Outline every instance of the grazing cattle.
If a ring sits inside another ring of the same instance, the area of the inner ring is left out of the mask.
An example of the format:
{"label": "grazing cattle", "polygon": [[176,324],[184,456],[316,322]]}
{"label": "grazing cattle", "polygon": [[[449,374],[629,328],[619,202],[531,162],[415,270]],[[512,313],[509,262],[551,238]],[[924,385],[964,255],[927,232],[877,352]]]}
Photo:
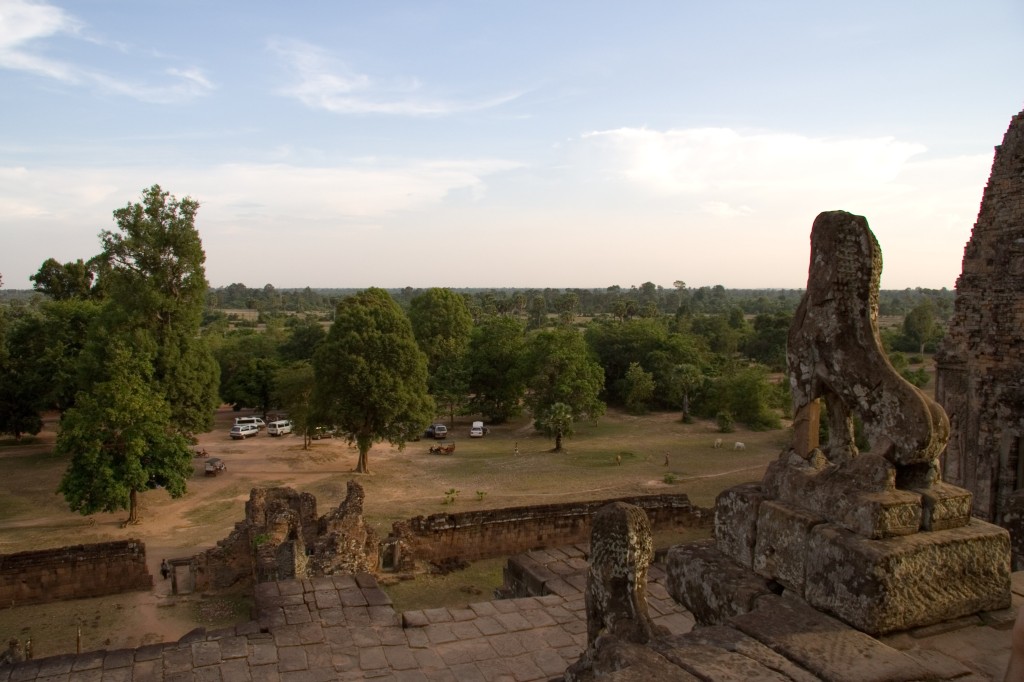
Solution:
{"label": "grazing cattle", "polygon": [[746,445],[742,442],[735,442],[734,446],[734,450],[744,450]]}
{"label": "grazing cattle", "polygon": [[722,447],[723,443],[721,438],[719,438],[714,441],[713,447],[717,449]]}

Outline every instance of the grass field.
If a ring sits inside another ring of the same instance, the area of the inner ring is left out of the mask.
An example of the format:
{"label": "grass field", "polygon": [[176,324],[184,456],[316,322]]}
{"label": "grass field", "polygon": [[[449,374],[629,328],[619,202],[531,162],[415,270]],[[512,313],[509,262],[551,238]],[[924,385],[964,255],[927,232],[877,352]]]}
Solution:
{"label": "grass field", "polygon": [[[452,455],[428,454],[433,441],[410,442],[402,450],[380,443],[369,452],[370,475],[353,475],[357,452],[342,439],[322,440],[303,451],[300,438],[262,436],[237,443],[226,436],[234,414],[227,408],[217,413],[215,431],[200,436],[200,445],[226,462],[229,470],[217,477],[205,477],[199,458],[186,496],[172,501],[162,489],[142,493],[142,524],[123,528],[124,511],[86,517],[70,512],[56,491],[67,462],[53,454],[54,421],[33,441],[0,440],[0,553],[132,538],[145,541],[150,572],[157,578],[152,592],[0,610],[0,637],[34,634],[38,656],[73,650],[77,627],[83,627],[86,649],[128,646],[177,638],[196,626],[216,627],[248,618],[249,598],[240,594],[169,597],[169,585],[158,578],[160,558],[189,556],[217,544],[244,516],[245,503],[253,486],[285,485],[315,494],[321,515],[344,500],[348,480],[357,480],[365,490],[364,520],[383,538],[394,522],[420,515],[662,493],[685,493],[698,506],[711,507],[721,489],[761,478],[765,467],[789,441],[789,430],[719,434],[712,422],[681,423],[678,414],[629,415],[612,410],[596,424],[582,424],[561,454],[552,452],[553,442],[536,434],[526,418],[491,427],[486,438],[468,438],[471,417],[457,419],[450,432],[457,449]],[[488,600],[500,583],[505,557],[474,563],[470,568],[443,576],[426,575],[385,585],[399,611]],[[677,534],[659,534],[655,543],[663,547],[693,538]],[[746,443],[743,451],[731,448],[735,440]],[[725,440],[724,448],[712,448],[715,438]]]}

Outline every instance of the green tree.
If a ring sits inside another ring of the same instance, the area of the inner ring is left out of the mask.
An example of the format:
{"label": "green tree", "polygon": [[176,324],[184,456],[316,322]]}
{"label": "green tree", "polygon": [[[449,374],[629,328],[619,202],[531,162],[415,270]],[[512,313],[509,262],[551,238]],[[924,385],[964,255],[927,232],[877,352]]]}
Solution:
{"label": "green tree", "polygon": [[434,404],[428,393],[426,357],[418,347],[408,318],[384,289],[370,288],[338,303],[334,321],[325,340],[314,355],[315,388],[313,404],[316,411],[342,430],[350,441],[357,445],[360,454],[355,472],[368,473],[368,452],[374,442],[385,440],[400,447],[410,438],[418,434],[434,415]]}
{"label": "green tree", "polygon": [[580,300],[578,294],[574,292],[567,292],[558,298],[557,307],[560,322],[564,324],[570,324],[574,322],[580,311]]}
{"label": "green tree", "polygon": [[456,339],[447,339],[442,341],[439,347],[448,347],[449,351],[438,364],[433,373],[429,377],[428,384],[439,410],[448,415],[450,428],[454,425],[455,414],[462,411],[469,401],[469,371],[467,359],[467,348],[462,346]]}
{"label": "green tree", "polygon": [[631,363],[624,379],[625,385],[623,390],[625,397],[625,407],[630,414],[644,414],[648,412],[650,402],[654,395],[655,385],[653,374],[647,371],[638,363]]}
{"label": "green tree", "polygon": [[555,443],[554,452],[561,452],[563,448],[563,438],[571,438],[574,434],[574,425],[575,421],[571,407],[563,403],[553,403],[536,416],[534,423],[535,428],[547,437],[554,439]]}
{"label": "green tree", "polygon": [[137,493],[150,487],[164,487],[174,496],[182,494],[192,469],[188,438],[212,425],[212,410],[217,406],[218,368],[199,330],[206,289],[203,248],[193,220],[199,205],[189,198],[179,201],[156,185],[143,192],[142,202],[113,211],[118,230],[100,232],[103,251],[96,259],[105,300],[91,327],[80,364],[81,388],[74,407],[62,416],[57,450],[72,457],[60,489],[71,508],[86,513],[128,507],[130,523],[138,522]]}
{"label": "green tree", "polygon": [[680,409],[682,413],[680,421],[691,422],[690,408],[691,402],[704,385],[706,378],[700,367],[693,364],[683,363],[671,366],[657,382],[656,388],[663,388],[663,400],[670,406]]}
{"label": "green tree", "polygon": [[942,332],[936,320],[935,305],[930,299],[926,299],[914,307],[905,317],[903,323],[903,334],[919,353],[925,353],[925,346],[941,337]]}
{"label": "green tree", "polygon": [[448,413],[451,425],[454,421],[454,416],[468,401],[468,377],[466,358],[473,322],[466,300],[460,295],[446,288],[431,288],[410,301],[409,317],[417,343],[427,358],[430,391],[439,405]]}
{"label": "green tree", "polygon": [[605,406],[599,397],[604,385],[604,373],[600,365],[591,355],[583,336],[569,326],[534,333],[528,338],[524,366],[524,373],[528,390],[526,400],[535,420],[535,428],[547,434],[551,431],[543,426],[549,419],[552,406],[559,403],[567,406],[573,421],[595,420],[605,412]]}
{"label": "green tree", "polygon": [[207,287],[204,268],[205,256],[195,222],[198,203],[190,198],[178,199],[154,185],[143,192],[141,203],[131,203],[113,213],[118,230],[101,232],[100,283],[108,297],[102,323],[104,330],[94,347],[100,356],[98,365],[105,365],[103,349],[112,338],[134,335],[136,340],[152,347],[154,370],[152,376],[155,389],[169,404],[175,429],[187,436],[210,429],[214,409],[218,403],[218,368],[199,330]]}
{"label": "green tree", "polygon": [[110,378],[94,385],[91,391],[80,396],[76,405],[64,414],[56,445],[57,454],[71,458],[59,488],[72,510],[86,515],[101,511],[129,510],[128,523],[139,522],[139,493],[148,489],[165,488],[172,497],[179,497],[185,492],[186,482],[192,471],[192,457],[188,441],[172,427],[169,404],[154,388],[150,358],[119,344],[109,350]]}
{"label": "green tree", "polygon": [[743,352],[750,358],[769,367],[773,371],[780,372],[786,370],[786,352],[789,329],[792,324],[793,316],[789,313],[778,312],[774,313],[763,313],[756,316],[754,320],[752,333],[743,340]]}
{"label": "green tree", "polygon": [[588,325],[585,334],[586,341],[597,357],[605,372],[605,388],[609,403],[624,404],[625,398],[623,392],[626,373],[633,362],[651,369],[656,385],[656,396],[665,406],[677,407],[676,403],[666,400],[660,389],[671,367],[683,363],[703,365],[705,352],[702,348],[703,341],[696,337],[677,333],[669,334],[666,323],[658,319],[632,319],[622,322],[617,320],[595,321]]}
{"label": "green tree", "polygon": [[747,367],[737,368],[714,379],[704,408],[704,413],[713,414],[727,412],[737,421],[744,423],[750,428],[757,430],[780,428],[780,421],[775,409],[779,407],[781,401],[780,392],[776,386],[770,382],[767,369],[762,366],[755,365]]}
{"label": "green tree", "polygon": [[528,329],[532,330],[541,328],[545,326],[547,322],[547,307],[545,299],[542,294],[535,294],[530,300],[527,313],[528,319]]}
{"label": "green tree", "polygon": [[503,423],[520,413],[524,387],[521,365],[525,344],[523,327],[515,318],[496,316],[485,318],[472,331],[467,359],[470,399],[468,405],[470,411],[484,415],[489,422],[496,424]]}
{"label": "green tree", "polygon": [[280,365],[278,358],[279,345],[271,335],[247,329],[230,332],[226,337],[217,341],[214,356],[218,364],[220,373],[220,399],[238,409],[245,407],[257,408],[264,412],[270,405],[270,398],[273,392],[273,377]]}
{"label": "green tree", "polygon": [[311,360],[316,349],[326,337],[326,332],[320,322],[314,319],[303,319],[291,326],[290,333],[280,346],[279,353],[282,360],[286,362],[307,361]]}
{"label": "green tree", "polygon": [[35,290],[47,295],[55,300],[84,299],[94,295],[93,282],[95,277],[97,264],[93,261],[86,263],[81,259],[63,264],[52,258],[48,258],[41,266],[37,273],[30,276]]}
{"label": "green tree", "polygon": [[303,448],[308,450],[313,431],[323,420],[318,419],[313,410],[313,393],[315,385],[314,369],[308,361],[299,361],[278,369],[274,378],[275,393],[274,401],[286,410],[295,430],[303,435]]}
{"label": "green tree", "polygon": [[11,316],[5,342],[0,347],[0,432],[11,432],[18,438],[23,434],[37,434],[42,426],[41,412],[52,408],[62,412],[71,407],[79,387],[78,366],[88,328],[98,313],[98,304],[90,300],[67,299],[43,302],[37,309],[27,309]]}

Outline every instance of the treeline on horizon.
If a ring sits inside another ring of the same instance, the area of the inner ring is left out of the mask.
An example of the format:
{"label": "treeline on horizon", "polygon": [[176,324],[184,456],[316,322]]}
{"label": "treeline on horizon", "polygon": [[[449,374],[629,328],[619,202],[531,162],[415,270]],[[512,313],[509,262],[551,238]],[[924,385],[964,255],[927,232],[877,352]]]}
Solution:
{"label": "treeline on horizon", "polygon": [[[482,313],[517,314],[524,316],[532,308],[543,306],[547,313],[559,313],[568,309],[583,317],[607,315],[624,319],[662,315],[723,313],[737,307],[746,315],[794,312],[804,292],[804,289],[728,289],[721,285],[690,288],[678,280],[672,289],[648,282],[628,287],[616,285],[600,288],[441,287],[462,295],[471,307]],[[206,299],[207,310],[253,310],[261,312],[330,312],[339,300],[356,294],[361,288],[275,288],[271,283],[257,289],[236,283],[225,287],[208,288]],[[947,320],[952,312],[956,292],[948,289],[909,288],[901,290],[881,290],[879,297],[879,314],[883,316],[903,316],[925,301],[931,301],[939,320]],[[408,308],[412,300],[426,292],[428,288],[384,288],[404,308]]]}
{"label": "treeline on horizon", "polygon": [[[524,315],[531,305],[537,309],[541,301],[548,314],[570,309],[583,318],[607,315],[624,319],[661,315],[725,313],[737,307],[746,315],[794,312],[803,294],[804,289],[730,289],[720,285],[689,288],[680,280],[672,289],[648,282],[639,286],[594,288],[443,287],[461,295],[479,312]],[[254,288],[238,282],[227,286],[206,288],[205,306],[208,313],[219,310],[250,310],[258,312],[322,313],[327,317],[341,299],[354,295],[366,288],[277,288],[270,284]],[[879,291],[879,315],[884,316],[903,316],[929,300],[939,321],[946,321],[952,313],[956,290],[919,288]],[[0,302],[27,302],[42,296],[36,289],[0,289]],[[385,289],[404,308],[430,288],[410,287]]]}

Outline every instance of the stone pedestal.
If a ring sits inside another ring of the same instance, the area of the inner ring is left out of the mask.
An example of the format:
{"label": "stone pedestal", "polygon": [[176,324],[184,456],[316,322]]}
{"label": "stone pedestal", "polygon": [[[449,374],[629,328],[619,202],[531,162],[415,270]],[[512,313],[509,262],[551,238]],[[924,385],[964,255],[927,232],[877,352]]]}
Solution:
{"label": "stone pedestal", "polygon": [[[877,635],[932,624],[977,612],[1010,607],[1009,534],[1002,528],[968,517],[961,526],[878,538],[853,531],[822,515],[777,499],[767,499],[760,486],[744,485],[725,491],[719,496],[716,520],[716,550],[756,575],[763,585],[775,585],[868,634]],[[705,572],[701,579],[714,582],[732,575],[719,567]],[[942,486],[935,494],[954,501],[962,498],[955,486]],[[922,497],[906,491],[897,491],[904,505],[906,496],[916,497],[917,519],[922,519]],[[849,504],[836,504],[834,511],[841,513]],[[886,492],[862,493],[885,498]]]}
{"label": "stone pedestal", "polygon": [[1007,608],[1011,605],[1009,547],[1009,536],[1006,530],[978,519],[963,527],[880,540],[867,539],[828,523],[813,528],[807,539],[806,570],[803,597],[812,606],[833,615],[862,631],[876,635],[942,622],[978,612]]}

